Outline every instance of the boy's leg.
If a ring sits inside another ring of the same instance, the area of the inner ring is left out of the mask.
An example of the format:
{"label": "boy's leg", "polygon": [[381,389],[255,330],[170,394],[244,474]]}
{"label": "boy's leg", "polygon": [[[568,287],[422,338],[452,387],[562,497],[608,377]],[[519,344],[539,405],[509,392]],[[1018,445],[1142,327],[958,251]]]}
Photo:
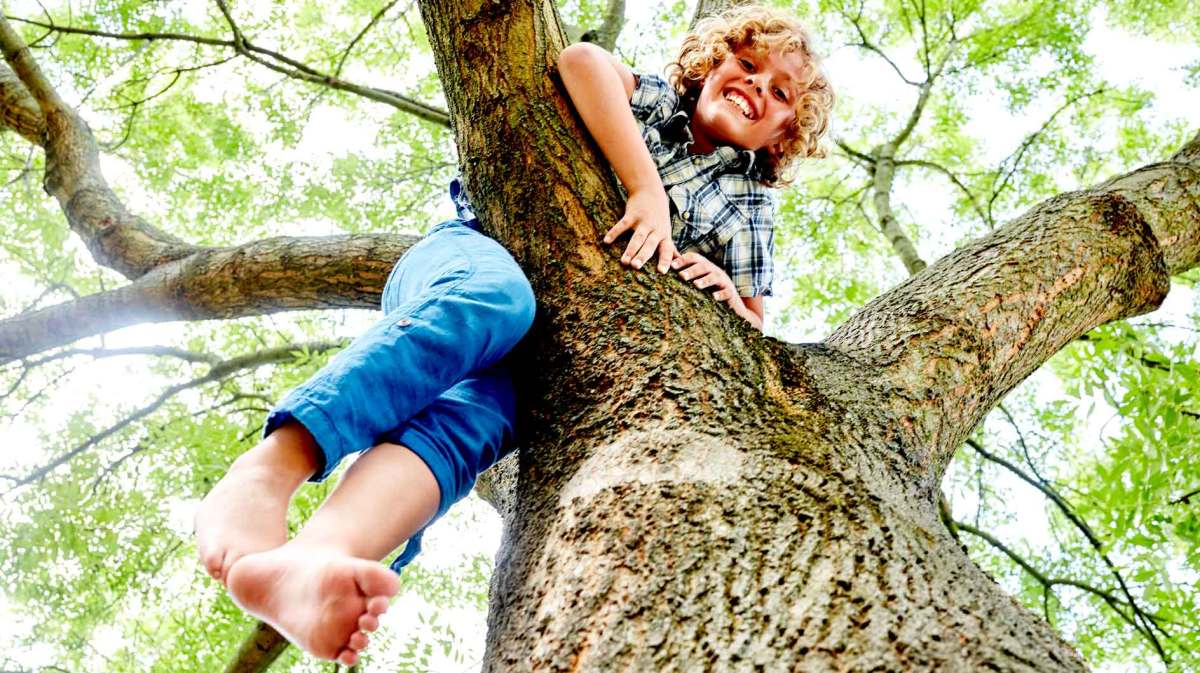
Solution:
{"label": "boy's leg", "polygon": [[270,623],[294,643],[313,654],[350,664],[367,642],[366,632],[376,629],[385,598],[395,595],[399,585],[395,574],[377,562],[419,531],[472,488],[476,474],[494,463],[511,440],[514,409],[511,384],[506,371],[498,367],[461,382],[388,437],[399,441],[379,444],[358,458],[316,513],[294,539],[281,547],[241,558],[229,571],[229,592],[243,608]]}
{"label": "boy's leg", "polygon": [[471,374],[491,367],[512,349],[532,325],[535,305],[531,287],[509,252],[493,240],[467,226],[441,226],[407,252],[393,272],[383,293],[385,317],[352,343],[311,379],[289,393],[269,416],[265,430],[268,434],[289,418],[302,423],[316,439],[325,463],[313,480],[324,479],[345,455],[363,450],[377,443],[382,434],[401,426],[446,391]]}
{"label": "boy's leg", "polygon": [[[262,443],[250,452],[269,462],[280,453],[259,451],[280,428],[291,427],[297,430],[276,448],[303,452],[315,446],[318,466],[306,477],[316,482],[325,478],[344,456],[376,444],[382,434],[401,425],[470,372],[490,366],[515,345],[533,323],[534,301],[529,284],[511,256],[496,242],[465,226],[445,223],[407,252],[394,270],[384,290],[383,307],[387,315],[345,349],[309,381],[290,392],[268,418]],[[276,546],[283,541],[288,500],[294,489],[291,471],[281,467],[286,484],[277,488],[262,487],[242,473],[242,465],[237,464],[203,501],[196,518],[199,554],[210,575],[222,582],[233,561],[244,554]],[[263,497],[235,497],[246,489],[256,489]]]}

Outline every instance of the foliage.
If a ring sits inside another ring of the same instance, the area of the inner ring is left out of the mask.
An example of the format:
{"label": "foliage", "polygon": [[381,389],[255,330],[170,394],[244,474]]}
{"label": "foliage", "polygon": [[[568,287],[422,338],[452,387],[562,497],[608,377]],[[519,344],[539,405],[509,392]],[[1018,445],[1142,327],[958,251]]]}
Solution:
{"label": "foliage", "polygon": [[[792,7],[818,30],[840,98],[831,158],[805,167],[795,188],[783,194],[773,332],[791,340],[817,340],[855,309],[906,275],[876,223],[870,173],[846,148],[868,154],[897,136],[910,117],[920,83],[938,72],[912,134],[896,149],[897,179],[890,192],[896,219],[928,262],[1045,198],[1170,154],[1194,128],[1160,91],[1108,78],[1101,45],[1088,42],[1100,26],[1127,42],[1139,35],[1200,35],[1187,3],[1066,2],[945,0],[812,1]],[[235,457],[254,441],[269,403],[318,368],[329,353],[297,350],[290,361],[270,363],[185,391],[91,445],[88,440],[151,403],[168,386],[202,376],[211,365],[174,356],[77,354],[0,370],[4,431],[0,473],[19,478],[76,446],[86,449],[38,481],[6,492],[0,516],[0,570],[6,578],[3,608],[18,626],[0,636],[13,666],[95,670],[215,670],[223,665],[251,623],[195,565],[189,512]],[[974,559],[1031,609],[1047,615],[1097,668],[1182,671],[1200,668],[1200,496],[1180,500],[1200,487],[1197,334],[1193,276],[1177,279],[1168,307],[1146,318],[1102,327],[1069,347],[1011,395],[977,432],[974,442],[1059,495],[1102,543],[1098,551],[1066,513],[1012,470],[968,447],[961,451],[943,483],[955,518],[993,536],[1047,577],[1064,578],[1118,595],[1109,557],[1137,604],[1162,619],[1161,653],[1103,598],[1073,585],[1043,585],[987,539],[960,532]],[[132,211],[194,243],[226,244],[275,235],[423,229],[449,212],[442,190],[455,169],[450,131],[366,98],[288,78],[219,47],[172,41],[128,41],[59,34],[21,26],[39,61],[67,98],[76,102],[105,148],[105,173]],[[326,72],[444,105],[415,4],[398,3],[345,51],[386,2],[315,2],[234,3],[243,31],[257,42]],[[0,135],[0,197],[7,206],[0,257],[8,282],[0,297],[5,315],[113,287],[124,280],[94,264],[39,186],[43,158],[12,133]],[[483,636],[462,624],[483,624],[491,549],[474,548],[450,561],[421,561],[405,575],[404,618],[374,643],[365,670],[465,670],[478,663]],[[281,345],[354,336],[372,317],[356,312],[138,328],[87,340],[74,348],[171,345],[221,360]],[[214,3],[92,0],[46,5],[55,23],[125,33],[156,31],[226,38],[229,30]],[[693,4],[668,0],[629,20],[618,42],[617,54],[640,70],[658,70],[686,26]],[[562,2],[563,21],[576,27],[597,24],[606,4],[596,0]],[[1172,72],[1173,87],[1196,94],[1200,56],[1193,48]],[[329,487],[302,489],[288,521],[300,526]],[[292,650],[273,670],[316,670],[316,663]],[[7,12],[25,18],[42,17],[38,3],[11,2]],[[471,530],[497,528],[494,516]]]}

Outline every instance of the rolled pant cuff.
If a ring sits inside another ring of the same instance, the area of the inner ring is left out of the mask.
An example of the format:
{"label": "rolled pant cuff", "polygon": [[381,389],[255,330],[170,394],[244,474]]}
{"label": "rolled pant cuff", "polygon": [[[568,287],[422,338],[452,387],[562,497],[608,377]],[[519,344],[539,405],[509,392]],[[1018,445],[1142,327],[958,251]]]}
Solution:
{"label": "rolled pant cuff", "polygon": [[452,482],[454,471],[450,463],[420,432],[408,429],[397,438],[386,438],[409,449],[421,459],[431,471],[439,487],[439,504],[436,513],[424,526],[409,538],[400,554],[394,560],[389,567],[398,574],[421,552],[423,532],[440,518],[457,500]]}

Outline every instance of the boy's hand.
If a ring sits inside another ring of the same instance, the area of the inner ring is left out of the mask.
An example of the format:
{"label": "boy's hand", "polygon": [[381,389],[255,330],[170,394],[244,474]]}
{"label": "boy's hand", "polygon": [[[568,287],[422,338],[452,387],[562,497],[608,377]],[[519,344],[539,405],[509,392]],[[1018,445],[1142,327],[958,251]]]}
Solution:
{"label": "boy's hand", "polygon": [[605,235],[604,242],[611,243],[620,235],[631,229],[633,234],[621,258],[621,263],[640,269],[642,265],[657,253],[659,258],[658,269],[662,274],[667,272],[670,262],[677,253],[672,239],[669,204],[667,194],[661,188],[630,192],[624,215]]}
{"label": "boy's hand", "polygon": [[730,308],[737,310],[742,303],[736,288],[724,269],[696,252],[689,252],[675,258],[671,265],[673,269],[677,270],[683,280],[691,280],[696,287],[702,289],[714,288],[712,295],[713,299],[727,304]]}

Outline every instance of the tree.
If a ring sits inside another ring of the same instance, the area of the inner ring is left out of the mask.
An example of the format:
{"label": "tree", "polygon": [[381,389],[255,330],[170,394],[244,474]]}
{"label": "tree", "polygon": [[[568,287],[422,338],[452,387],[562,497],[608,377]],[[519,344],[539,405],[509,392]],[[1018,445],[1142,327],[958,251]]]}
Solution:
{"label": "tree", "polygon": [[[544,309],[522,355],[541,374],[525,386],[530,411],[512,494],[496,487],[507,535],[492,590],[488,668],[738,668],[758,665],[800,669],[997,668],[1001,670],[1080,670],[1083,662],[1044,621],[1019,607],[970,561],[938,512],[939,485],[950,460],[1003,395],[1063,347],[1098,325],[1153,309],[1167,293],[1169,277],[1193,268],[1200,246],[1195,182],[1200,135],[1169,158],[1080,192],[1058,195],[926,268],[900,252],[913,277],[868,304],[819,344],[793,345],[759,337],[671,279],[621,272],[596,235],[621,212],[614,184],[559,93],[550,65],[563,43],[553,5],[526,1],[505,7],[428,1],[421,5],[454,127],[460,162],[483,220],[527,268]],[[46,149],[48,187],[98,261],[121,271],[130,283],[0,323],[0,344],[13,360],[117,326],[147,320],[254,315],[283,308],[368,305],[407,238],[363,235],[310,241],[266,240],[228,249],[193,246],[130,215],[101,181],[95,147],[84,128],[6,28],[5,55],[17,77],[0,78],[5,123]],[[845,143],[843,150],[870,170],[878,225],[899,250],[904,238],[889,210],[887,173],[904,138],[867,153]],[[319,81],[320,71],[264,53],[221,2],[235,52]],[[1127,591],[1109,596],[1139,629],[1162,635],[1166,628]],[[922,102],[945,64],[926,52]],[[217,372],[270,361],[271,350],[252,361],[213,362]],[[86,453],[94,441],[61,455],[64,462]],[[882,51],[864,30],[861,43]]]}

